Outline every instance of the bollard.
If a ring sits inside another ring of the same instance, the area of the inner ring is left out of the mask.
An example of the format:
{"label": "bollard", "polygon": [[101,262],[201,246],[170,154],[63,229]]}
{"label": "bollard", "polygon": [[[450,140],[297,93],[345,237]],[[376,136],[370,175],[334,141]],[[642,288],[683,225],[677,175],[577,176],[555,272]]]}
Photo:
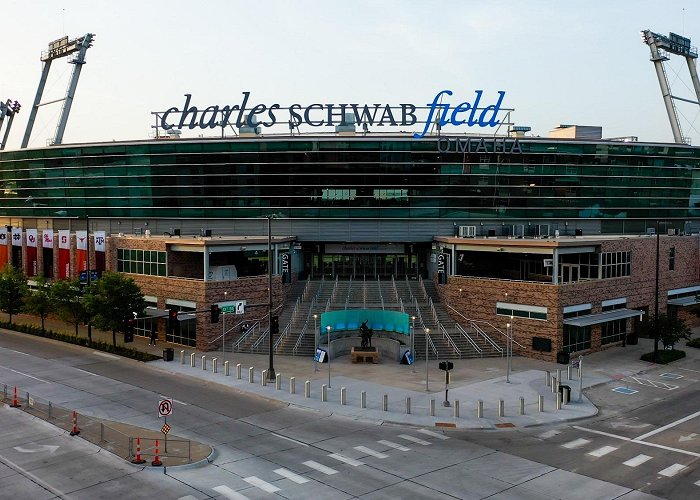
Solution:
{"label": "bollard", "polygon": [[431,399],[429,403],[429,408],[430,416],[435,416],[435,399]]}
{"label": "bollard", "polygon": [[248,372],[248,377],[249,383],[254,383],[254,367],[249,367]]}
{"label": "bollard", "polygon": [[185,363],[185,350],[180,350],[180,363],[183,364]]}
{"label": "bollard", "polygon": [[567,367],[567,380],[571,381],[572,379],[572,371],[570,363]]}
{"label": "bollard", "polygon": [[322,402],[326,402],[327,401],[328,393],[327,389],[328,389],[327,385],[325,384],[323,384],[321,388],[321,400]]}
{"label": "bollard", "polygon": [[236,366],[236,378],[239,380],[243,379],[242,378],[242,366],[239,362]]}
{"label": "bollard", "polygon": [[340,390],[340,404],[342,405],[346,405],[346,389],[345,387],[341,387]]}
{"label": "bollard", "polygon": [[553,375],[551,378],[551,392],[554,393],[556,392],[556,384],[557,386],[556,376]]}
{"label": "bollard", "polygon": [[151,463],[152,466],[159,466],[163,465],[159,457],[159,440],[155,439],[155,457],[153,461]]}
{"label": "bollard", "polygon": [[558,392],[556,394],[556,410],[561,410],[561,402],[562,402],[561,398],[561,394],[562,393]]}
{"label": "bollard", "polygon": [[201,364],[203,372],[204,371],[208,370],[207,369],[206,355],[202,355],[201,360]]}
{"label": "bollard", "polygon": [[406,412],[406,414],[411,414],[411,397],[409,397],[407,396],[405,400]]}
{"label": "bollard", "polygon": [[295,386],[295,377],[290,377],[289,384],[289,388],[290,394],[294,394],[296,393]]}
{"label": "bollard", "polygon": [[383,411],[388,411],[388,395],[386,394],[383,395],[383,400],[382,407]]}
{"label": "bollard", "polygon": [[483,402],[482,400],[478,400],[477,407],[477,418],[483,418]]}
{"label": "bollard", "polygon": [[460,408],[459,404],[460,404],[459,400],[455,400],[454,405],[454,411],[453,415],[455,418],[459,418],[460,416]]}
{"label": "bollard", "polygon": [[367,407],[366,402],[366,391],[361,391],[361,408],[364,409]]}
{"label": "bollard", "polygon": [[539,412],[543,412],[544,410],[544,396],[542,395],[538,395],[538,410]]}
{"label": "bollard", "polygon": [[263,387],[267,385],[267,370],[262,370],[261,373],[261,384]]}
{"label": "bollard", "polygon": [[52,417],[52,404],[50,400],[48,403],[48,419],[51,419]]}
{"label": "bollard", "polygon": [[562,403],[563,405],[567,405],[569,403],[569,399],[570,391],[563,391],[561,392],[562,396]]}
{"label": "bollard", "polygon": [[195,367],[195,353],[191,353],[190,357],[190,361],[191,367]]}
{"label": "bollard", "polygon": [[225,361],[224,364],[224,374],[225,376],[229,376],[230,374],[230,369],[229,371],[230,366],[229,361]]}
{"label": "bollard", "polygon": [[22,407],[21,406],[17,397],[17,387],[15,386],[14,388],[13,401],[11,405],[10,406],[14,408]]}
{"label": "bollard", "polygon": [[309,380],[307,380],[306,382],[305,380],[304,393],[305,398],[310,398],[310,392],[311,384]]}
{"label": "bollard", "polygon": [[561,382],[562,378],[562,371],[561,369],[557,369],[557,378],[558,386]]}
{"label": "bollard", "polygon": [[499,399],[498,402],[498,415],[499,417],[503,417],[504,415],[504,401],[503,399]]}
{"label": "bollard", "polygon": [[275,386],[276,390],[281,390],[281,377],[282,377],[280,373],[277,373],[276,375]]}
{"label": "bollard", "polygon": [[559,376],[556,380],[556,385],[555,392],[558,393],[560,392],[561,379]]}
{"label": "bollard", "polygon": [[137,464],[142,464],[146,462],[143,458],[142,460],[140,442],[140,437],[137,437],[136,454],[135,458],[131,461],[132,463]]}
{"label": "bollard", "polygon": [[551,384],[551,372],[548,370],[546,370],[545,373],[545,382],[547,387],[549,387]]}
{"label": "bollard", "polygon": [[218,358],[213,358],[212,361],[212,369],[213,373],[218,373]]}
{"label": "bollard", "polygon": [[7,400],[8,388],[7,384],[4,384],[3,391],[3,401]]}
{"label": "bollard", "polygon": [[525,401],[524,397],[521,396],[519,399],[519,413],[520,415],[524,415],[525,413]]}
{"label": "bollard", "polygon": [[77,418],[77,411],[73,410],[73,425],[72,429],[70,433],[71,436],[79,435],[80,434],[80,430],[78,429]]}

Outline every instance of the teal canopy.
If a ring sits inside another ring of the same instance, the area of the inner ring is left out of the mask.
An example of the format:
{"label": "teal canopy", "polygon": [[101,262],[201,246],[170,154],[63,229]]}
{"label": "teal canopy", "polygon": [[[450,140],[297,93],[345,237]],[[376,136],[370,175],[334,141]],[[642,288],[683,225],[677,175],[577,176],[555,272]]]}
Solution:
{"label": "teal canopy", "polygon": [[343,331],[358,331],[361,324],[366,320],[368,327],[376,331],[388,331],[406,335],[410,335],[409,322],[409,315],[399,311],[376,309],[350,309],[327,312],[321,314],[320,331],[320,335],[325,335],[327,332],[327,326],[331,326],[331,333]]}

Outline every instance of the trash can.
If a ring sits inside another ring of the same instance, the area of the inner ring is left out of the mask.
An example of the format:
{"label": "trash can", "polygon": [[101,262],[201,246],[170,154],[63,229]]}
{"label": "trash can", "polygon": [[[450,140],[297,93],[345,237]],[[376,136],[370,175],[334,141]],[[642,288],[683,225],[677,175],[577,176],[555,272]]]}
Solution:
{"label": "trash can", "polygon": [[569,364],[570,360],[570,356],[568,352],[561,351],[557,353],[557,363],[562,364]]}
{"label": "trash can", "polygon": [[164,361],[173,361],[174,357],[174,349],[172,348],[167,348],[163,350],[163,357]]}
{"label": "trash can", "polygon": [[562,395],[562,403],[564,404],[571,401],[571,387],[567,385],[560,385],[559,387],[559,391]]}

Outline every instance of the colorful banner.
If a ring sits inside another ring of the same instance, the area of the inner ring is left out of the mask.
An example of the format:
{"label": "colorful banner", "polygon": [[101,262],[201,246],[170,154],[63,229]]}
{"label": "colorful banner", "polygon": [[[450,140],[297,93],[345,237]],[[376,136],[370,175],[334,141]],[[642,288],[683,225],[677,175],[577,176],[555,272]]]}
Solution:
{"label": "colorful banner", "polygon": [[99,273],[106,270],[106,236],[105,231],[95,231],[94,234],[95,264],[93,267]]}
{"label": "colorful banner", "polygon": [[8,243],[7,232],[3,227],[0,231],[0,270],[5,267],[8,261]]}
{"label": "colorful banner", "polygon": [[26,273],[28,277],[37,276],[38,272],[37,245],[38,233],[37,229],[27,229],[26,232],[27,243],[26,250]]}
{"label": "colorful banner", "polygon": [[85,271],[87,270],[87,259],[88,239],[87,231],[76,231],[76,263],[78,272]]}
{"label": "colorful banner", "polygon": [[54,247],[54,233],[53,229],[43,230],[42,237],[42,242],[43,276],[50,279],[54,277],[53,245]]}
{"label": "colorful banner", "polygon": [[54,231],[52,230],[43,230],[42,241],[42,248],[47,249],[53,249],[54,245]]}
{"label": "colorful banner", "polygon": [[58,279],[66,279],[70,277],[70,230],[58,230],[58,246],[59,250],[58,257]]}
{"label": "colorful banner", "polygon": [[20,227],[13,227],[12,230],[12,246],[17,246],[21,247],[22,245],[22,228]]}

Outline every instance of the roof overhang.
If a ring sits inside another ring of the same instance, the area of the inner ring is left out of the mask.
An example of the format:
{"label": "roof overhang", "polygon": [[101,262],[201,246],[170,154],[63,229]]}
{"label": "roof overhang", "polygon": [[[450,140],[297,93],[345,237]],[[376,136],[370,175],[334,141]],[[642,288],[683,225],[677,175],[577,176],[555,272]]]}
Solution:
{"label": "roof overhang", "polygon": [[689,297],[684,297],[668,300],[667,303],[668,305],[672,305],[680,307],[684,307],[699,304],[700,302],[697,296],[687,296]]}
{"label": "roof overhang", "polygon": [[582,327],[633,317],[641,317],[644,313],[644,311],[631,309],[614,309],[616,310],[607,311],[599,313],[565,319],[563,323],[571,326]]}

